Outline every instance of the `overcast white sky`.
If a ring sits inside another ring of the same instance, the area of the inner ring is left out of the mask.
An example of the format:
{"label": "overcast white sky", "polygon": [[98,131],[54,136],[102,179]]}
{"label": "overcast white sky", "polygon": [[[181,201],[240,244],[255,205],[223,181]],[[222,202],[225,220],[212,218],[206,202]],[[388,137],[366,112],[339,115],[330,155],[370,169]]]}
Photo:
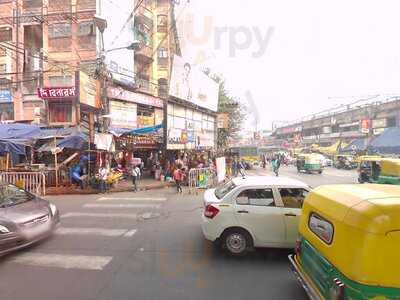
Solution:
{"label": "overcast white sky", "polygon": [[[312,113],[373,94],[400,94],[400,2],[393,0],[378,1],[368,0],[338,0],[334,1],[306,0],[301,1],[295,0],[190,0],[179,19],[179,30],[183,46],[183,54],[201,67],[209,67],[215,72],[223,74],[232,93],[246,103],[247,93],[253,96],[255,110],[259,111],[261,125],[258,128],[271,128],[272,121],[281,120],[293,120]],[[226,26],[231,33],[238,27],[243,26],[253,34],[237,34],[236,39],[240,43],[251,39],[250,46],[245,49],[236,51],[236,55],[231,58],[230,49],[235,45],[227,32],[221,36],[221,49],[215,41],[215,31]],[[253,57],[260,47],[254,29],[264,37],[270,28],[273,29],[265,54],[260,57]],[[177,15],[178,17],[187,0],[181,0]],[[212,25],[212,30],[206,30],[207,22]],[[194,33],[189,32],[193,23]],[[206,33],[205,37],[197,40]]]}

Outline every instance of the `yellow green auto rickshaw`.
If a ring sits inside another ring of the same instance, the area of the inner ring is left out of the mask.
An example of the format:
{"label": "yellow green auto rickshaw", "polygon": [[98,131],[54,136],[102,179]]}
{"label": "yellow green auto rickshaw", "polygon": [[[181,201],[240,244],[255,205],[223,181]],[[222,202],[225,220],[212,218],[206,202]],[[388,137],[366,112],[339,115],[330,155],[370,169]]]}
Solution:
{"label": "yellow green auto rickshaw", "polygon": [[400,159],[390,158],[384,158],[376,156],[364,156],[359,158],[359,163],[358,170],[359,174],[358,181],[361,183],[370,183],[389,184],[400,185]]}
{"label": "yellow green auto rickshaw", "polygon": [[295,254],[288,256],[294,272],[311,299],[340,300],[364,300],[368,299],[381,300],[400,300],[400,261],[399,257],[400,237],[400,187],[391,185],[381,185],[375,184],[361,185],[353,184],[351,185],[332,185],[319,187],[312,191],[305,199],[299,225],[299,239],[296,245]]}
{"label": "yellow green auto rickshaw", "polygon": [[308,173],[316,172],[320,174],[324,171],[323,170],[321,155],[317,154],[301,154],[299,155],[298,155],[296,163],[298,172],[303,172],[301,171]]}

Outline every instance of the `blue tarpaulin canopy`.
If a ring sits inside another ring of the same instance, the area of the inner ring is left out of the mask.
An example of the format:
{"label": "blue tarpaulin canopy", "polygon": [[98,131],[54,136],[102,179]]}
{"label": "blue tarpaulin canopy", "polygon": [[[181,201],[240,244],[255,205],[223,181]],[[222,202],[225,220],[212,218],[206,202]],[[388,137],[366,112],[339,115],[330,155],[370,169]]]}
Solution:
{"label": "blue tarpaulin canopy", "polygon": [[0,140],[15,142],[17,139],[19,143],[29,144],[30,143],[39,136],[41,132],[40,127],[33,125],[14,123],[16,124],[0,124]]}
{"label": "blue tarpaulin canopy", "polygon": [[381,135],[373,140],[370,146],[370,150],[383,154],[400,154],[400,128],[396,127],[392,127],[394,128],[389,128],[384,131]]}
{"label": "blue tarpaulin canopy", "polygon": [[366,138],[360,138],[362,139],[357,139],[353,141],[348,145],[346,147],[342,148],[340,152],[346,152],[359,151],[363,151],[367,150],[368,144],[368,139]]}
{"label": "blue tarpaulin canopy", "polygon": [[47,139],[57,137],[59,138],[64,137],[70,136],[78,133],[78,129],[75,127],[69,127],[67,128],[41,128],[40,134],[38,138],[39,139]]}
{"label": "blue tarpaulin canopy", "polygon": [[159,125],[153,126],[141,128],[136,129],[129,131],[123,134],[132,135],[136,135],[149,134],[154,133],[163,128],[163,125],[161,124]]}
{"label": "blue tarpaulin canopy", "polygon": [[26,154],[25,150],[25,146],[24,144],[20,144],[14,143],[10,141],[6,141],[0,140],[0,154],[9,153],[13,153],[19,155],[24,155]]}
{"label": "blue tarpaulin canopy", "polygon": [[82,133],[77,133],[64,138],[61,140],[57,140],[56,145],[55,144],[53,140],[41,146],[37,151],[40,152],[49,152],[56,148],[65,149],[63,148],[78,150],[84,150],[88,148],[88,136]]}

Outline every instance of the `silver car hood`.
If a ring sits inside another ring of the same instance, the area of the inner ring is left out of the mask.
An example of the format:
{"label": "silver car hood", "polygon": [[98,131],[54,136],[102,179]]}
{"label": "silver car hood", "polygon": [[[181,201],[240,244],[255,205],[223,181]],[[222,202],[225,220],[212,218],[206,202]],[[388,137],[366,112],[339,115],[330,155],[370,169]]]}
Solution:
{"label": "silver car hood", "polygon": [[42,217],[50,213],[49,206],[48,202],[39,198],[33,200],[13,206],[2,208],[0,208],[0,221],[3,220],[11,222],[18,224],[24,223],[37,218]]}

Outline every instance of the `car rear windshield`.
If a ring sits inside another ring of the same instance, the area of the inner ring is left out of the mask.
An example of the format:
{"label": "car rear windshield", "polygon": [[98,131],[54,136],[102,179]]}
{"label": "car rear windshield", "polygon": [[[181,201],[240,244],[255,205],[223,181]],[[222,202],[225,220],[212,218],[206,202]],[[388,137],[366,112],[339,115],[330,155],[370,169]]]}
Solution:
{"label": "car rear windshield", "polygon": [[222,198],[236,187],[236,185],[232,182],[234,181],[229,181],[217,187],[215,191],[215,195],[218,199],[222,199]]}
{"label": "car rear windshield", "polygon": [[11,185],[0,185],[0,207],[6,207],[15,205],[29,201],[33,199],[33,196],[23,190],[18,188],[18,187]]}

